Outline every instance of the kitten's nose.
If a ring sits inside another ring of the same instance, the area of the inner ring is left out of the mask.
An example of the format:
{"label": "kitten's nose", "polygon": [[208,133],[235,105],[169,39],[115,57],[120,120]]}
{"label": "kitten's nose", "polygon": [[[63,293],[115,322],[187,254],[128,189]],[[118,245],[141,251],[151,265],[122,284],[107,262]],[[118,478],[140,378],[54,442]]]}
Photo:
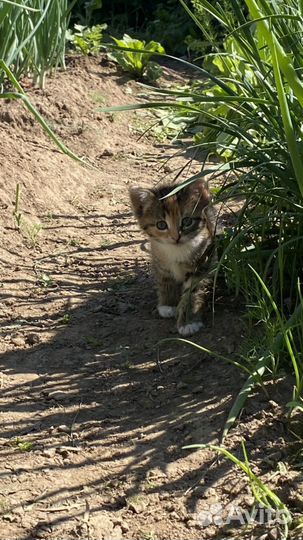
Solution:
{"label": "kitten's nose", "polygon": [[173,240],[177,243],[178,243],[180,239],[180,235],[181,236],[179,231],[175,231],[171,236]]}

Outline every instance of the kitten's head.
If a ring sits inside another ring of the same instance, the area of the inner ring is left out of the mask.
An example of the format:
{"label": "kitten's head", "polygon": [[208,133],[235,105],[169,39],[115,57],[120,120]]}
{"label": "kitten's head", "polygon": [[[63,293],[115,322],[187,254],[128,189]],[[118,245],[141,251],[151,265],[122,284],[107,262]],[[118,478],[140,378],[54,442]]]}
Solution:
{"label": "kitten's head", "polygon": [[172,191],[175,186],[171,185],[148,189],[139,187],[130,187],[130,197],[134,213],[138,221],[141,228],[147,233],[149,237],[162,243],[177,244],[182,245],[197,236],[204,240],[214,235],[214,223],[213,210],[210,204],[211,198],[207,185],[202,180],[198,180],[182,189],[172,196],[163,199],[166,195]]}

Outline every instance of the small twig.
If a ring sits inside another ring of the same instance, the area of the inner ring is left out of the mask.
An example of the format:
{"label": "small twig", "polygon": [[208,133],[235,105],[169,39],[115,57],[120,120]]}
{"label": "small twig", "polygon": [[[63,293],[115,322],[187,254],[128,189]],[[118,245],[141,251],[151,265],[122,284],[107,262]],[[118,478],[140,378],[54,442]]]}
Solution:
{"label": "small twig", "polygon": [[73,441],[73,431],[74,425],[78,416],[80,413],[81,408],[82,404],[82,401],[80,401],[79,404],[78,409],[75,414],[70,427],[70,436]]}
{"label": "small twig", "polygon": [[60,512],[68,510],[75,508],[79,508],[80,504],[79,504],[73,503],[75,504],[68,505],[64,505],[55,507],[41,508],[37,508],[38,511],[43,512]]}
{"label": "small twig", "polygon": [[162,366],[161,367],[160,352],[160,346],[158,345],[156,349],[156,360],[157,366],[159,370],[160,373],[163,373]]}
{"label": "small twig", "polygon": [[216,456],[213,461],[207,469],[195,483],[185,491],[185,496],[189,494],[192,490],[204,480],[208,473],[210,469],[212,469],[215,464],[219,461],[219,456]]}

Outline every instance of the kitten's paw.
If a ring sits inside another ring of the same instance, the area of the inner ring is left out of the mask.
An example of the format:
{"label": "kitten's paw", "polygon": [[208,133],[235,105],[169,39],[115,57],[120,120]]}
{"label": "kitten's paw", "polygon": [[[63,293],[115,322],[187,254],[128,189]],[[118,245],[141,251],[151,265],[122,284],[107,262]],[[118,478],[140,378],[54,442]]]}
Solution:
{"label": "kitten's paw", "polygon": [[177,308],[173,306],[159,305],[158,308],[158,312],[161,317],[166,318],[173,318],[176,316]]}
{"label": "kitten's paw", "polygon": [[184,337],[190,336],[196,333],[204,326],[202,322],[203,321],[196,321],[183,326],[180,326],[178,329],[179,334],[183,336]]}

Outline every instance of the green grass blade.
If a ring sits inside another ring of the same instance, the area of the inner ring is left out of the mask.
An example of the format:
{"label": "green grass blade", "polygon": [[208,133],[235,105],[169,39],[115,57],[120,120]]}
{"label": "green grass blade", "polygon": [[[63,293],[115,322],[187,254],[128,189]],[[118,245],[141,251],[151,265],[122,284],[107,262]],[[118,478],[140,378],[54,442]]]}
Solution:
{"label": "green grass blade", "polygon": [[157,344],[158,352],[161,345],[166,343],[175,342],[183,344],[188,345],[208,354],[215,357],[217,359],[233,365],[245,372],[245,373],[250,375],[251,371],[245,366],[236,361],[208,349],[189,340],[181,338],[164,338]]}
{"label": "green grass blade", "polygon": [[281,333],[286,344],[289,355],[291,359],[295,375],[296,381],[296,387],[298,391],[301,386],[302,373],[300,373],[300,369],[292,346],[289,337],[289,333],[290,329],[285,327],[285,325],[276,303],[272,295],[263,280],[251,265],[249,265],[251,269],[260,283],[262,288],[269,300],[273,308],[278,320],[281,329]]}
{"label": "green grass blade", "polygon": [[252,374],[248,378],[242,387],[228,415],[223,431],[222,435],[221,442],[223,442],[232,426],[233,426],[235,422],[242,410],[245,403],[252,391],[256,385],[257,381],[264,375],[266,368],[270,362],[270,357],[260,358]]}
{"label": "green grass blade", "polygon": [[260,28],[265,40],[268,44],[272,42],[274,43],[276,49],[277,61],[280,68],[302,107],[303,107],[303,84],[296,72],[293,63],[289,61],[289,57],[279,42],[275,34],[273,33],[266,20],[260,20],[264,16],[258,5],[256,0],[245,0],[245,1],[253,19],[259,19]]}

